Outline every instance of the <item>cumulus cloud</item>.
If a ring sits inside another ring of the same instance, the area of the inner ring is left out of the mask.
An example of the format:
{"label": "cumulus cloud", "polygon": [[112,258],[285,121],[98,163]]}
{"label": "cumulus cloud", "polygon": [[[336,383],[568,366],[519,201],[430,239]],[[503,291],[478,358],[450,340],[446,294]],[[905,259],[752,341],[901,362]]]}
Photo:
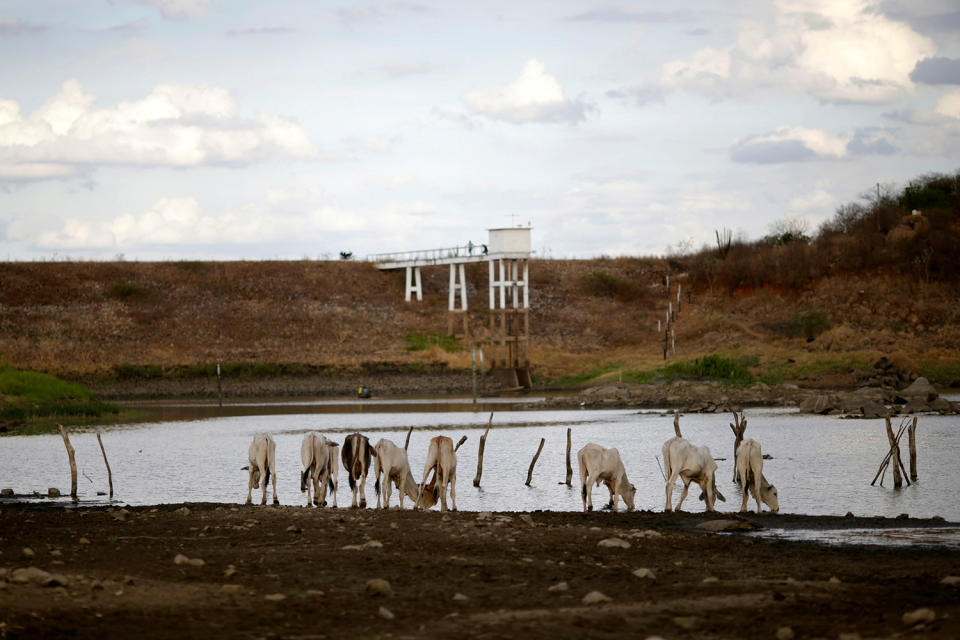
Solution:
{"label": "cumulus cloud", "polygon": [[941,84],[960,84],[960,59],[954,59],[943,57],[933,57],[919,61],[910,75],[910,79],[914,82],[934,85]]}
{"label": "cumulus cloud", "polygon": [[174,19],[193,19],[202,17],[207,14],[212,3],[212,0],[137,0],[142,4],[150,5],[156,7],[165,18]]}
{"label": "cumulus cloud", "polygon": [[563,88],[555,78],[546,72],[544,65],[536,59],[531,59],[525,66],[519,78],[511,84],[469,93],[464,97],[464,101],[474,112],[492,119],[518,124],[537,122],[563,122],[576,123],[585,119],[589,106],[579,99],[573,101],[567,97]]}
{"label": "cumulus cloud", "polygon": [[960,90],[956,90],[944,95],[937,100],[934,111],[938,115],[954,119],[960,119]]}
{"label": "cumulus cloud", "polygon": [[660,79],[661,85],[701,92],[715,98],[724,98],[768,87],[777,87],[802,91],[828,102],[883,103],[894,101],[913,92],[913,85],[910,75],[919,61],[932,56],[935,51],[933,42],[904,23],[889,19],[879,9],[879,0],[779,0],[770,18],[746,20],[741,23],[736,42],[721,48],[704,48],[688,58],[667,63],[661,67]]}
{"label": "cumulus cloud", "polygon": [[624,23],[628,22],[639,23],[665,23],[691,21],[695,19],[695,14],[688,10],[662,11],[653,10],[649,11],[641,11],[617,8],[604,8],[583,12],[570,17],[569,21],[590,22],[605,22]]}
{"label": "cumulus cloud", "polygon": [[849,138],[835,136],[822,130],[800,127],[783,126],[770,133],[753,136],[737,141],[731,151],[731,159],[736,162],[761,164],[791,162],[819,159],[836,159],[846,156]]}
{"label": "cumulus cloud", "polygon": [[102,108],[97,108],[95,96],[85,93],[79,82],[72,80],[63,84],[61,91],[28,116],[22,116],[18,102],[0,99],[0,176],[64,177],[98,165],[121,165],[191,167],[207,164],[246,164],[275,156],[302,158],[314,157],[316,151],[302,127],[288,118],[271,115],[240,117],[234,100],[228,91],[212,86],[166,84],[158,85],[146,98]]}
{"label": "cumulus cloud", "polygon": [[0,18],[0,37],[8,37],[28,35],[44,31],[48,28],[45,26],[24,22],[16,18]]}

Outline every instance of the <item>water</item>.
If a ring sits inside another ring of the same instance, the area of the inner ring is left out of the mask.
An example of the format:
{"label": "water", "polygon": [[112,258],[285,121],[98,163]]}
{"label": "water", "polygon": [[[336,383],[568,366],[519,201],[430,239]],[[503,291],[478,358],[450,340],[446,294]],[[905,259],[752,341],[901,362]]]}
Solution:
{"label": "water", "polygon": [[[414,476],[420,480],[429,439],[437,434],[469,438],[458,453],[457,504],[461,510],[544,510],[575,511],[582,509],[575,452],[589,441],[619,449],[630,480],[637,487],[637,509],[664,509],[664,483],[657,460],[663,442],[673,436],[672,416],[629,410],[543,410],[511,411],[499,405],[486,445],[481,489],[473,488],[477,448],[490,412],[450,411],[435,403],[422,412],[414,404],[403,411],[318,413],[304,403],[249,407],[249,414],[125,425],[103,429],[103,438],[113,474],[116,500],[131,506],[199,501],[241,504],[246,497],[248,445],[255,432],[270,431],[277,442],[278,492],[282,505],[306,504],[299,490],[300,442],[305,431],[317,430],[341,443],[345,434],[360,430],[374,442],[383,436],[402,446],[409,426],[413,426],[409,455]],[[846,420],[773,409],[749,409],[747,436],[758,440],[773,459],[765,461],[764,474],[778,487],[782,512],[822,515],[895,516],[907,512],[913,517],[941,516],[950,521],[960,521],[960,476],[955,457],[960,448],[960,418],[949,416],[922,416],[917,431],[920,482],[895,492],[888,474],[884,487],[869,485],[888,447],[882,420]],[[69,493],[69,467],[60,435],[3,437],[0,441],[0,485],[25,494],[53,487]],[[733,482],[731,416],[724,414],[690,414],[681,417],[681,432],[691,441],[709,446],[718,461],[717,486],[728,500],[717,507],[727,512],[739,509],[739,490]],[[81,503],[91,504],[106,501],[96,493],[107,489],[106,472],[94,432],[71,434],[79,470],[78,487]],[[573,488],[564,485],[567,426],[573,428]],[[547,439],[529,487],[524,486],[529,464],[542,436]],[[703,511],[695,484],[683,507],[689,511]],[[345,474],[341,470],[338,505],[351,504]],[[608,493],[604,486],[594,489],[594,504],[605,504]],[[367,500],[375,504],[372,476],[367,487]],[[288,413],[296,405],[300,412]]]}

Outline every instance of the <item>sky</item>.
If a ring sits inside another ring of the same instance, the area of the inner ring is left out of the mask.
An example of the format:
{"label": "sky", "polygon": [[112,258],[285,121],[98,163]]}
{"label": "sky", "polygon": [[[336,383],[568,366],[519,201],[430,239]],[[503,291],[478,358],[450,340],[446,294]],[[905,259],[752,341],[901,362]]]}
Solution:
{"label": "sky", "polygon": [[899,188],[920,174],[960,170],[960,0],[832,0],[624,2],[615,0],[330,2],[312,0],[0,0],[0,260],[60,260],[335,259],[342,250],[357,256],[486,242],[487,229],[530,224],[534,255],[547,258],[660,255],[698,249],[725,228],[752,240],[785,220],[814,229],[842,206],[877,188]]}

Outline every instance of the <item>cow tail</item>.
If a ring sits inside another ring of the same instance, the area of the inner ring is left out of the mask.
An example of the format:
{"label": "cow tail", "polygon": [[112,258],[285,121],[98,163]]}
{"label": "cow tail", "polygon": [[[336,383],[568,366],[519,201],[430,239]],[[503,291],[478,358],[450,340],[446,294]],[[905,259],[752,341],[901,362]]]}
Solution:
{"label": "cow tail", "polygon": [[266,471],[264,477],[264,487],[266,487],[269,483],[272,470],[271,469],[268,464],[267,468],[266,466]]}
{"label": "cow tail", "polygon": [[306,482],[309,469],[309,468],[303,471],[301,475],[301,492],[305,492],[307,488]]}
{"label": "cow tail", "polygon": [[374,490],[375,488],[375,493],[379,495],[380,489],[380,476],[381,475],[377,474],[375,479]]}
{"label": "cow tail", "polygon": [[328,475],[328,482],[329,490],[334,490],[334,482],[333,475],[332,473]]}

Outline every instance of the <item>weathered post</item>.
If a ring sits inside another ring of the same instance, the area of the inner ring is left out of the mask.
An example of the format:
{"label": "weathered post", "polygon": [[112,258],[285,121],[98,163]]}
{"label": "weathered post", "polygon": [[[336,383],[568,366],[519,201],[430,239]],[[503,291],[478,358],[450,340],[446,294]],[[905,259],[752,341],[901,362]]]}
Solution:
{"label": "weathered post", "polygon": [[101,434],[98,430],[97,435],[97,439],[101,449],[108,475],[109,491],[109,499],[112,500],[113,493],[112,474],[106,455],[104,446],[102,442]]}
{"label": "weathered post", "polygon": [[673,424],[676,436],[677,438],[682,438],[682,436],[679,425],[679,411],[675,409],[674,414],[674,420]]}
{"label": "weathered post", "polygon": [[545,443],[545,438],[541,438],[541,440],[537,451],[532,460],[528,470],[528,474],[526,482],[526,486],[530,486],[532,478],[534,467],[538,459],[543,447]]}
{"label": "weathered post", "polygon": [[456,445],[454,451],[455,452],[462,446],[467,439],[468,439],[466,435],[465,435],[460,438],[460,439]]}
{"label": "weathered post", "polygon": [[747,420],[744,414],[739,416],[735,410],[733,413],[734,419],[734,423],[730,424],[729,425],[735,436],[734,451],[733,459],[734,463],[733,481],[737,482],[736,463],[736,453],[743,439],[745,430],[747,425]]}
{"label": "weathered post", "polygon": [[915,435],[918,419],[915,415],[909,428],[908,434],[910,461],[910,481],[917,481],[918,478],[917,469],[916,439]]}
{"label": "weathered post", "polygon": [[220,363],[217,363],[216,368],[218,391],[219,407],[223,408],[222,407],[223,395],[222,390],[221,371],[221,367]]}
{"label": "weathered post", "polygon": [[58,429],[62,437],[67,451],[71,475],[71,498],[75,501],[77,501],[77,469],[75,459],[75,451],[71,444],[65,428],[61,424],[57,424]]}
{"label": "weathered post", "polygon": [[476,349],[471,350],[472,385],[472,392],[473,404],[477,404],[477,366]]}
{"label": "weathered post", "polygon": [[900,488],[902,485],[902,481],[900,469],[900,455],[898,443],[893,433],[889,415],[885,419],[886,430],[891,450],[893,470],[894,488]]}
{"label": "weathered post", "polygon": [[478,448],[478,454],[477,471],[473,483],[474,487],[479,487],[481,479],[484,453],[486,439],[491,425],[494,413],[491,412],[487,427],[484,433],[480,438]]}
{"label": "weathered post", "polygon": [[568,487],[571,486],[573,472],[571,462],[572,436],[572,429],[568,427],[567,432],[566,461],[566,476],[565,483]]}
{"label": "weathered post", "polygon": [[411,435],[413,430],[413,426],[410,426],[407,433],[404,446],[404,450],[407,451]]}

